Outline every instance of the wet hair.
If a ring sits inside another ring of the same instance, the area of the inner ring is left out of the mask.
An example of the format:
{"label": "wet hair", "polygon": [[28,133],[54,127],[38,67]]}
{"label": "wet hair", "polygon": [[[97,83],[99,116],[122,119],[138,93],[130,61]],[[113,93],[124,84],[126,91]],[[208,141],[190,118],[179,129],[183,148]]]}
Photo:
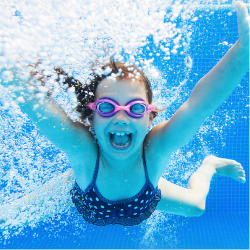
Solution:
{"label": "wet hair", "polygon": [[[99,73],[96,67],[91,67],[91,72],[89,77],[84,84],[70,76],[61,68],[56,68],[55,70],[58,76],[58,81],[60,81],[64,84],[66,84],[70,87],[74,87],[78,103],[76,108],[75,108],[78,113],[79,111],[81,122],[87,126],[89,126],[93,120],[93,111],[89,108],[87,104],[95,101],[96,90],[101,81],[109,77],[116,77],[117,80],[125,79],[132,80],[134,77],[138,81],[142,82],[145,86],[148,100],[149,104],[152,104],[153,100],[153,93],[151,84],[147,77],[139,67],[135,66],[128,66],[124,63],[120,62],[116,62],[111,58],[109,63],[106,64],[99,68]],[[157,110],[152,111],[154,119],[158,113],[163,110]]]}

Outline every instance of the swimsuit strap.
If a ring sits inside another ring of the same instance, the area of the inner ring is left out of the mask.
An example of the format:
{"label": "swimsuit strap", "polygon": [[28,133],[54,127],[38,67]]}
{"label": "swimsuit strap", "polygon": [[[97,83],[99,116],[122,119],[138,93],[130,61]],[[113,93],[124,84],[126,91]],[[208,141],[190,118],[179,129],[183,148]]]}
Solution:
{"label": "swimsuit strap", "polygon": [[97,145],[98,148],[97,157],[95,168],[93,177],[92,182],[93,184],[95,182],[97,177],[99,166],[99,146]]}
{"label": "swimsuit strap", "polygon": [[[97,157],[94,173],[92,182],[93,184],[96,180],[98,172],[99,166],[99,145],[98,148]],[[143,162],[145,174],[146,182],[149,183],[150,181],[148,175],[147,166],[146,164],[145,151],[143,146]]]}
{"label": "swimsuit strap", "polygon": [[143,147],[143,162],[145,174],[146,182],[149,183],[150,183],[150,180],[149,180],[147,168],[146,161],[145,153],[144,146]]}

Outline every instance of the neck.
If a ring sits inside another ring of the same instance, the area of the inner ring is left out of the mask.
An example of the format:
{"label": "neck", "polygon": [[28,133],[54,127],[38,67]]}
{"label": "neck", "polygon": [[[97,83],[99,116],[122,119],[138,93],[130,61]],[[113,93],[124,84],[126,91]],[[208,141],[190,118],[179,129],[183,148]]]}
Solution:
{"label": "neck", "polygon": [[106,171],[118,172],[125,171],[130,171],[140,167],[140,166],[142,159],[143,152],[143,148],[141,146],[141,150],[139,150],[140,153],[137,152],[134,154],[125,159],[119,159],[111,157],[112,156],[105,154],[100,148],[100,161]]}

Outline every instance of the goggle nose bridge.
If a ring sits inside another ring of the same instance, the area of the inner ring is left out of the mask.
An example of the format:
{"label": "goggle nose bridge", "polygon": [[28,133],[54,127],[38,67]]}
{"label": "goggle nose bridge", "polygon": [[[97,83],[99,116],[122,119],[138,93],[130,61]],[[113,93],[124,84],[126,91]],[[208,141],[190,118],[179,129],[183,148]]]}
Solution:
{"label": "goggle nose bridge", "polygon": [[117,105],[120,107],[114,106],[115,107],[114,112],[116,112],[116,113],[121,110],[127,111],[130,112],[130,105],[128,106],[121,106]]}

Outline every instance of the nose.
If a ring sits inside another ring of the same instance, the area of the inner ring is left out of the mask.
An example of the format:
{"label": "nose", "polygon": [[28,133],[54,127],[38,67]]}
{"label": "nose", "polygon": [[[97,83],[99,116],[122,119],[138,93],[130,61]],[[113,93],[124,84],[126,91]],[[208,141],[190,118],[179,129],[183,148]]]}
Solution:
{"label": "nose", "polygon": [[119,110],[113,117],[112,122],[113,124],[118,125],[125,125],[130,124],[130,122],[129,115],[125,112],[127,111],[121,110]]}

